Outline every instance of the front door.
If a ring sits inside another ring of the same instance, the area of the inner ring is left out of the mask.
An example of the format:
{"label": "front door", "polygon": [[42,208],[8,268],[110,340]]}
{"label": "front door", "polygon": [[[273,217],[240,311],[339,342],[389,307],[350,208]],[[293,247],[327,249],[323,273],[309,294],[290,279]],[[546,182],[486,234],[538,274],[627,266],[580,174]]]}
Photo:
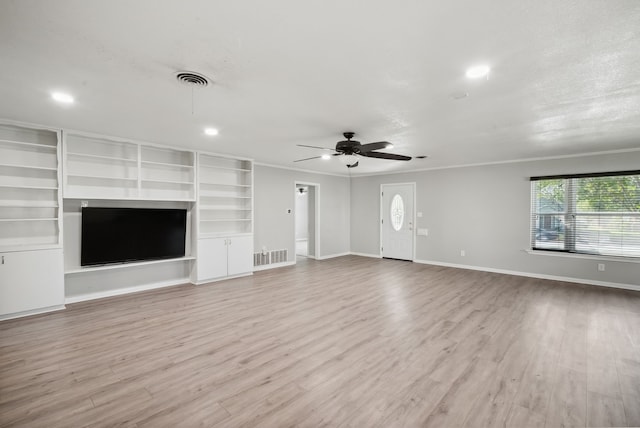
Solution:
{"label": "front door", "polygon": [[406,184],[381,184],[381,253],[384,258],[391,258],[412,261],[414,257],[413,253],[414,245],[414,203],[415,183],[410,183]]}

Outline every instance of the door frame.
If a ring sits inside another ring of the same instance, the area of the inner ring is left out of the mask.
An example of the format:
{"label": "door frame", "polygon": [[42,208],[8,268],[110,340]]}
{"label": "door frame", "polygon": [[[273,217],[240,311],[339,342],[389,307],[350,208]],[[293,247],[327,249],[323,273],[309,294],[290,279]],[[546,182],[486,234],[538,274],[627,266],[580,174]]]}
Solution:
{"label": "door frame", "polygon": [[[294,197],[297,190],[297,186],[301,185],[314,187],[314,256],[307,255],[308,258],[315,259],[320,259],[320,241],[319,237],[320,225],[320,211],[319,207],[320,201],[320,184],[311,182],[294,180],[293,189]],[[298,211],[295,208],[295,199],[294,201],[294,207],[293,214],[294,212],[293,223],[293,243],[294,263],[297,262],[296,247],[295,229],[296,225],[295,219]]]}
{"label": "door frame", "polygon": [[383,212],[384,208],[383,201],[383,192],[385,186],[408,185],[412,185],[413,205],[413,220],[412,243],[412,252],[411,261],[415,262],[416,246],[416,238],[417,224],[416,216],[417,212],[416,203],[416,182],[404,182],[400,183],[384,183],[380,184],[379,199],[380,212],[379,213],[379,242],[378,251],[381,258],[383,257],[382,251],[383,241],[382,243],[383,233]]}

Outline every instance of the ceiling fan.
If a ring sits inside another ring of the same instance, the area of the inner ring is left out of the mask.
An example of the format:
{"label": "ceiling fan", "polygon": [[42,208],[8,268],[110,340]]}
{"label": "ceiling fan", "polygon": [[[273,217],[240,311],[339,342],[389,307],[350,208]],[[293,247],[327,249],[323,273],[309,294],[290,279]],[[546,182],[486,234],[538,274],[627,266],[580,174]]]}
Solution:
{"label": "ceiling fan", "polygon": [[[343,136],[347,139],[337,142],[335,149],[299,144],[297,146],[332,151],[336,151],[331,156],[343,156],[346,164],[347,168],[353,168],[358,166],[359,162],[357,156],[369,157],[374,158],[405,161],[412,160],[410,156],[401,155],[375,151],[378,150],[392,147],[391,143],[385,141],[363,144],[358,141],[352,139],[356,133],[352,132],[344,132]],[[298,162],[321,158],[329,155],[325,155],[295,160],[294,162]]]}

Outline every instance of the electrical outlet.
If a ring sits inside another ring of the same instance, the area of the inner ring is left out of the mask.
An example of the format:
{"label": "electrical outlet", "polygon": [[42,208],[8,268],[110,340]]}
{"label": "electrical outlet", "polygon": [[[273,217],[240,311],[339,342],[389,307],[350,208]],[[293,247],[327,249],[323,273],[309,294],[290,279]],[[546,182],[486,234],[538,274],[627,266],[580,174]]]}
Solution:
{"label": "electrical outlet", "polygon": [[466,256],[466,252],[465,250],[461,250],[460,253],[461,256],[464,257]]}
{"label": "electrical outlet", "polygon": [[424,228],[418,228],[417,231],[417,235],[420,236],[428,236],[428,229]]}
{"label": "electrical outlet", "polygon": [[605,270],[605,265],[604,263],[600,263],[597,265],[598,271],[604,272]]}

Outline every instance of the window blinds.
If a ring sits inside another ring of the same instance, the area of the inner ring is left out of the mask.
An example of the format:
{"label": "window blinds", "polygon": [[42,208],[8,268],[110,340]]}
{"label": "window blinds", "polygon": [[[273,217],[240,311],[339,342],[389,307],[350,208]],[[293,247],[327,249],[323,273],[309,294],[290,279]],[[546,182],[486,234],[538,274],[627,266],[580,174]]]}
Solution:
{"label": "window blinds", "polygon": [[640,257],[640,171],[623,171],[619,172],[537,177],[531,177],[532,201],[531,240],[533,249],[613,256],[632,257]]}

